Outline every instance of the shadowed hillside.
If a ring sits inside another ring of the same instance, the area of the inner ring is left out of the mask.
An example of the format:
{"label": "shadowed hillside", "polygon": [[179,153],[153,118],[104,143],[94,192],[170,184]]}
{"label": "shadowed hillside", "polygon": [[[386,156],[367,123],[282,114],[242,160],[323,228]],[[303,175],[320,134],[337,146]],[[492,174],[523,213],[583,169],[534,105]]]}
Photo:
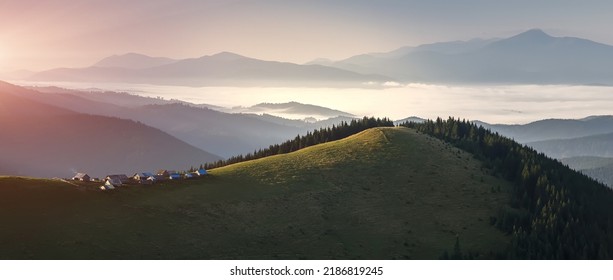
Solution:
{"label": "shadowed hillside", "polygon": [[76,171],[87,172],[96,177],[101,177],[111,173],[126,173],[167,168],[181,168],[186,169],[201,162],[220,159],[218,157],[189,145],[159,130],[134,121],[115,118],[81,114],[49,105],[36,102],[20,96],[30,93],[28,90],[0,82],[0,136],[0,173],[7,175],[23,175],[45,177],[72,177]]}
{"label": "shadowed hillside", "polygon": [[[0,209],[8,229],[0,232],[0,258],[162,258],[231,259],[235,258],[328,259],[340,258],[377,259],[435,259],[453,251],[457,236],[462,254],[487,258],[505,249],[510,238],[490,224],[490,217],[509,201],[508,184],[481,171],[481,164],[470,155],[440,141],[404,128],[374,128],[344,139],[307,148],[293,153],[269,157],[212,170],[207,178],[190,181],[124,188],[108,193],[71,186],[48,186],[47,182],[22,183],[13,178],[0,179]],[[23,230],[46,233],[42,235],[20,235]]]}
{"label": "shadowed hillside", "polygon": [[[613,193],[606,187],[516,142],[465,122],[440,120],[406,125],[418,128],[372,128],[344,139],[313,146],[291,153],[267,157],[209,170],[210,175],[199,179],[160,183],[152,186],[131,186],[105,192],[83,183],[76,186],[55,182],[9,177],[0,179],[0,217],[6,228],[0,232],[0,258],[105,259],[424,259],[451,258],[574,259],[608,259],[610,255]],[[444,139],[439,140],[422,132]]]}
{"label": "shadowed hillside", "polygon": [[[201,149],[223,157],[228,157],[243,153],[247,153],[307,132],[309,130],[336,125],[344,121],[350,121],[353,117],[337,117],[311,123],[303,121],[286,119],[269,115],[241,114],[232,114],[216,111],[214,106],[193,104],[184,102],[165,100],[112,92],[88,92],[55,88],[33,88],[37,91],[29,91],[22,96],[40,102],[86,114],[92,114],[133,120],[161,130],[189,144]],[[286,104],[298,108],[313,108],[314,106],[297,103]],[[319,110],[334,112],[336,110],[315,106]]]}
{"label": "shadowed hillside", "polygon": [[510,139],[477,126],[465,120],[461,121],[451,118],[445,121],[437,117],[436,121],[429,120],[423,123],[408,123],[402,124],[443,140],[472,153],[497,175],[513,183],[511,204],[492,219],[493,223],[513,236],[512,246],[508,252],[507,258],[532,259],[609,259],[613,254],[613,209],[613,192],[604,185],[563,165],[559,161],[549,158],[529,147],[523,146]]}

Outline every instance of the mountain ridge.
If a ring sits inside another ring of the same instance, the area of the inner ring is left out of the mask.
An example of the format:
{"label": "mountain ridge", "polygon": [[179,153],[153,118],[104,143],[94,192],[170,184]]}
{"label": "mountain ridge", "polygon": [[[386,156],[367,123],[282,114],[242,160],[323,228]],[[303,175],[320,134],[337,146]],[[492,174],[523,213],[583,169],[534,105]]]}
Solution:
{"label": "mountain ridge", "polygon": [[[285,119],[269,115],[243,114],[234,113],[229,109],[210,108],[190,103],[170,100],[164,100],[110,92],[86,92],[75,90],[66,90],[55,88],[33,88],[43,92],[30,91],[24,96],[36,101],[82,113],[127,119],[140,122],[168,133],[198,148],[226,158],[237,154],[251,152],[257,149],[268,147],[272,143],[280,142],[299,134],[303,134],[310,130],[333,125],[352,118],[332,118],[310,122]],[[307,104],[305,108],[313,108]],[[327,112],[336,112],[331,109]]]}
{"label": "mountain ridge", "polygon": [[2,172],[14,175],[23,175],[43,177],[72,177],[76,171],[87,172],[94,176],[100,177],[114,173],[125,173],[173,167],[187,169],[207,161],[213,161],[221,158],[186,143],[160,130],[135,121],[111,117],[99,116],[81,113],[39,102],[20,96],[36,93],[23,88],[0,82],[0,108],[9,110],[0,110],[0,124],[3,128],[0,132],[1,143],[0,148]]}
{"label": "mountain ridge", "polygon": [[[251,58],[228,52],[223,52],[213,55],[207,55],[196,58],[190,58],[156,64],[150,61],[156,58],[140,55],[137,64],[149,64],[154,66],[143,68],[138,67],[126,68],[127,61],[116,61],[103,64],[114,67],[102,67],[98,64],[85,68],[58,68],[36,73],[28,78],[29,80],[38,81],[107,82],[144,83],[162,85],[204,86],[251,86],[255,85],[266,86],[304,86],[327,87],[366,87],[368,82],[377,82],[381,85],[385,82],[394,80],[382,75],[375,74],[365,75],[342,69],[318,65],[302,65],[294,63],[262,60]],[[122,57],[116,57],[112,59],[119,59]],[[145,62],[141,61],[145,57]]]}
{"label": "mountain ridge", "polygon": [[599,134],[579,137],[566,139],[556,139],[533,142],[529,142],[526,144],[552,157],[557,159],[574,157],[585,156],[613,157],[613,133],[608,133],[606,134]]}
{"label": "mountain ridge", "polygon": [[395,78],[402,82],[424,82],[429,83],[474,84],[590,84],[613,85],[613,71],[607,65],[613,64],[613,46],[575,37],[554,37],[539,29],[532,29],[507,38],[444,42],[423,45],[416,47],[405,47],[399,57],[397,49],[386,54],[390,56],[366,54],[358,55],[340,61],[325,63],[328,65],[361,73],[376,73]]}
{"label": "mountain ridge", "polygon": [[602,134],[613,133],[613,115],[602,115],[600,116],[590,116],[580,119],[548,119],[540,120],[525,124],[519,125],[492,124],[476,121],[476,123],[515,140],[522,143],[561,139],[568,139]]}
{"label": "mountain ridge", "polygon": [[142,54],[136,53],[127,53],[122,55],[113,55],[102,59],[93,65],[91,67],[117,68],[140,69],[148,68],[176,62],[176,60],[174,59],[163,57],[153,57]]}

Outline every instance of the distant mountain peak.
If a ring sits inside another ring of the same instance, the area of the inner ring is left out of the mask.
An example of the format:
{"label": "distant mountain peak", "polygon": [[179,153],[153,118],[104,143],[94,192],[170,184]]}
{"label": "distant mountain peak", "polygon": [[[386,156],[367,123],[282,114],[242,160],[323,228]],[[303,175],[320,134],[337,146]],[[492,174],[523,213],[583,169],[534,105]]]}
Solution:
{"label": "distant mountain peak", "polygon": [[243,59],[247,57],[234,53],[225,51],[209,56],[212,58],[223,60],[230,60]]}
{"label": "distant mountain peak", "polygon": [[542,41],[549,40],[554,38],[542,30],[537,28],[533,29],[531,29],[514,36],[508,39],[509,40],[518,40],[534,42],[537,41]]}
{"label": "distant mountain peak", "polygon": [[522,33],[521,34],[533,36],[542,36],[551,37],[550,35],[545,32],[541,29],[537,28],[532,28],[534,29],[530,29]]}
{"label": "distant mountain peak", "polygon": [[131,52],[119,55],[114,55],[104,58],[92,66],[97,67],[115,67],[131,69],[141,69],[159,66],[175,62],[175,60],[170,58],[162,57],[153,57],[138,53]]}

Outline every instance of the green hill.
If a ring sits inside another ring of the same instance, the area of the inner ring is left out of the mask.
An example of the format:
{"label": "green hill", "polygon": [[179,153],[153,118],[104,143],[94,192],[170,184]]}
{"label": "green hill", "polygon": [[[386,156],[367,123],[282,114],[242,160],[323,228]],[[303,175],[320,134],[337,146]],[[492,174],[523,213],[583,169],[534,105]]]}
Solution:
{"label": "green hill", "polygon": [[463,254],[489,258],[506,249],[511,238],[490,224],[490,220],[510,199],[510,184],[487,174],[472,156],[441,141],[406,128],[375,128],[341,140],[314,146],[295,152],[232,165],[212,170],[210,176],[192,181],[170,182],[149,186],[130,186],[108,192],[98,191],[95,184],[68,185],[60,182],[8,177],[0,178],[0,258],[9,259],[232,259],[236,258],[275,259],[354,259],[437,259],[447,252],[452,255],[457,239]]}
{"label": "green hill", "polygon": [[423,123],[406,123],[402,125],[450,143],[464,150],[469,151],[497,176],[512,182],[510,207],[503,207],[497,216],[492,218],[492,223],[512,236],[512,243],[505,257],[516,259],[610,259],[613,254],[613,191],[604,185],[528,147],[523,146],[512,140],[472,124],[468,121],[451,118],[443,120],[438,117],[436,121],[429,120]]}

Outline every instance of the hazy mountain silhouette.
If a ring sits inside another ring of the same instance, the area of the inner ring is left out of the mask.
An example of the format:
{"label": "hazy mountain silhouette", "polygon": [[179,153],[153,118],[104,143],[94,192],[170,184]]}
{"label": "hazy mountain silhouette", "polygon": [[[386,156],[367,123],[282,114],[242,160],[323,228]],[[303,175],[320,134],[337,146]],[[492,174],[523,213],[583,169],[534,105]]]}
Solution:
{"label": "hazy mountain silhouette", "polygon": [[[64,107],[63,102],[71,102],[72,96],[76,96],[80,98],[84,98],[88,100],[98,102],[103,106],[113,105],[130,108],[148,105],[153,105],[174,104],[178,103],[185,104],[196,107],[220,110],[226,108],[209,104],[195,104],[176,99],[167,99],[141,96],[123,92],[117,92],[99,89],[85,90],[80,90],[68,89],[52,86],[29,86],[25,87],[41,93],[48,93],[56,95],[65,95],[69,97],[61,101],[60,100],[50,101],[56,106]],[[44,96],[39,94],[36,98],[41,98],[45,99]],[[66,107],[76,109],[75,106]]]}
{"label": "hazy mountain silhouette", "polygon": [[508,137],[512,138],[521,143],[533,142],[546,140],[563,139],[567,139],[602,134],[613,133],[613,116],[593,116],[581,119],[550,119],[537,121],[522,125],[493,125],[481,122],[477,122],[485,127]]}
{"label": "hazy mountain silhouette", "polygon": [[481,122],[476,123],[531,147],[547,156],[561,160],[572,168],[613,187],[613,177],[609,171],[613,171],[613,165],[609,164],[612,159],[601,159],[595,157],[613,157],[613,116],[591,116],[581,119],[552,119],[542,120],[522,125],[492,125]]}
{"label": "hazy mountain silhouette", "polygon": [[[272,144],[281,142],[313,129],[330,126],[351,119],[351,117],[333,118],[312,123],[303,121],[286,119],[269,115],[241,114],[235,114],[220,112],[185,102],[171,101],[110,92],[85,92],[73,90],[68,90],[50,87],[40,89],[45,92],[29,91],[22,96],[36,101],[72,110],[80,113],[91,114],[134,120],[163,131],[196,147],[224,157],[252,152],[256,149],[265,148]],[[327,108],[297,103],[286,103],[297,108],[318,108],[322,111]],[[329,112],[335,111],[329,108]]]}
{"label": "hazy mountain silhouette", "polygon": [[27,70],[16,70],[12,71],[0,72],[0,80],[22,80],[26,79],[34,74],[35,74],[35,72]]}
{"label": "hazy mountain silhouette", "polygon": [[304,104],[296,102],[287,102],[285,103],[262,103],[247,107],[238,107],[232,108],[231,112],[242,113],[252,113],[259,114],[263,113],[272,114],[274,112],[285,115],[307,116],[312,117],[316,116],[322,118],[328,118],[341,116],[350,117],[355,117],[352,114],[338,110],[328,108],[309,104]]}
{"label": "hazy mountain silhouette", "polygon": [[558,139],[526,143],[530,146],[541,152],[546,154],[551,157],[560,159],[564,158],[584,156],[613,157],[613,133],[608,134],[594,135],[569,139]]}
{"label": "hazy mountain silhouette", "polygon": [[[492,42],[500,39],[473,39],[468,41],[460,41],[442,42],[420,45],[415,47],[409,46],[402,47],[389,52],[381,52],[356,55],[340,61],[334,61],[326,59],[316,59],[306,64],[317,64],[344,69],[364,74],[383,73],[396,77],[403,77],[402,72],[407,70],[400,66],[390,65],[393,61],[401,59],[406,56],[413,54],[426,53],[437,53],[447,55],[458,54],[476,50],[483,47]],[[388,69],[389,67],[398,68],[392,71]]]}
{"label": "hazy mountain silhouette", "polygon": [[613,158],[600,157],[590,156],[579,156],[581,157],[562,158],[561,162],[576,170],[577,170],[613,188]]}
{"label": "hazy mountain silhouette", "polygon": [[76,171],[88,172],[92,176],[103,176],[109,173],[127,173],[152,170],[160,168],[185,169],[198,164],[219,159],[219,157],[194,147],[162,131],[131,120],[82,114],[50,105],[41,103],[25,97],[36,93],[23,88],[0,82],[0,127],[0,148],[2,172],[8,172],[12,175],[20,175],[50,177],[70,177]]}
{"label": "hazy mountain silhouette", "polygon": [[128,53],[123,55],[114,55],[103,59],[92,66],[95,67],[119,68],[136,69],[141,69],[154,67],[172,63],[178,60],[162,57],[152,57],[141,54],[135,53]]}
{"label": "hazy mountain silhouette", "polygon": [[[366,75],[336,68],[318,65],[303,65],[281,62],[260,60],[246,57],[231,53],[225,52],[214,55],[180,60],[167,64],[144,68],[140,67],[147,64],[159,63],[159,59],[133,54],[127,56],[108,58],[91,67],[85,68],[61,68],[40,72],[31,76],[29,80],[42,81],[102,82],[142,83],[166,85],[201,86],[315,86],[338,87],[350,86],[363,87],[369,82],[377,82],[382,83],[393,79],[379,75]],[[133,61],[137,66],[125,67]]]}
{"label": "hazy mountain silhouette", "polygon": [[384,82],[392,79],[377,75],[364,75],[344,70],[318,65],[301,65],[290,63],[259,60],[225,52],[211,56],[204,56],[199,58],[182,60],[175,63],[145,70],[146,76],[171,83],[175,80],[181,80],[183,84],[200,86],[222,84],[247,85],[254,85],[261,84],[277,86],[306,85],[316,86],[320,85],[339,86],[351,84],[358,85],[370,81]]}
{"label": "hazy mountain silhouette", "polygon": [[415,47],[404,47],[385,53],[371,53],[358,55],[339,61],[317,59],[304,65],[254,59],[231,53],[223,52],[215,55],[173,61],[167,58],[154,58],[134,53],[106,58],[90,68],[59,68],[33,74],[29,79],[39,81],[114,82],[194,86],[288,86],[366,87],[368,82],[382,83],[386,81],[445,83],[495,83],[564,84],[588,84],[613,85],[613,46],[575,37],[553,37],[539,29],[533,29],[511,37],[502,39],[477,39],[426,44]]}
{"label": "hazy mountain silhouette", "polygon": [[415,116],[411,116],[406,118],[394,121],[394,124],[398,125],[401,124],[408,122],[421,123],[425,122],[426,120],[426,119]]}
{"label": "hazy mountain silhouette", "polygon": [[392,77],[405,82],[462,83],[523,83],[546,84],[613,84],[613,69],[609,66],[613,64],[613,46],[573,37],[553,37],[538,29],[533,29],[505,39],[476,40],[437,43],[415,47],[407,47],[382,55],[367,54],[355,56],[348,59],[326,64],[336,67],[361,73],[375,73]]}
{"label": "hazy mountain silhouette", "polygon": [[130,81],[139,82],[144,82],[145,80],[140,77],[139,70],[141,69],[132,69],[113,67],[113,68],[92,66],[85,68],[58,68],[36,73],[26,79],[28,80],[35,81],[55,81],[78,82],[93,82],[102,83],[107,82],[130,83]]}

